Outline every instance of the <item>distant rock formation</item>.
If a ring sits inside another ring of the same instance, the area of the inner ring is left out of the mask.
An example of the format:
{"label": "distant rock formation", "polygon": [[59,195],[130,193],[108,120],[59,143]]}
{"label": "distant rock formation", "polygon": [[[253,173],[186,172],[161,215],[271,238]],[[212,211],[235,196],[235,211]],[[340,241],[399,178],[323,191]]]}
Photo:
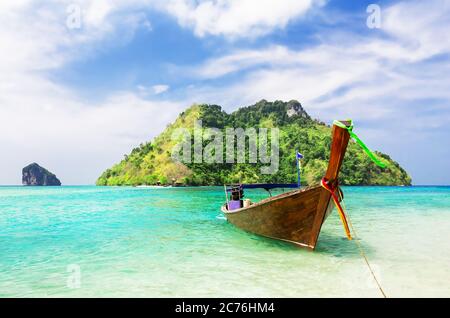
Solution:
{"label": "distant rock formation", "polygon": [[61,186],[61,182],[55,175],[44,168],[40,166],[36,163],[33,163],[23,168],[22,173],[22,184],[28,186]]}
{"label": "distant rock formation", "polygon": [[292,100],[287,103],[287,115],[289,118],[293,116],[299,116],[305,118],[310,119],[309,115],[308,115],[299,102],[295,100]]}

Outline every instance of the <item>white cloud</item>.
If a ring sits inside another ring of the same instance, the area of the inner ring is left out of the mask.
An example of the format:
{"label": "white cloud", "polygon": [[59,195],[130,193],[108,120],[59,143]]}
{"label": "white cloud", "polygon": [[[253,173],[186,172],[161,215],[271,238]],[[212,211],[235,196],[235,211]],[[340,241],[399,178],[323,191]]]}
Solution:
{"label": "white cloud", "polygon": [[[280,45],[273,45],[264,49],[240,50],[207,61],[200,65],[190,67],[190,74],[200,79],[216,79],[233,73],[246,71],[238,83],[231,83],[225,92],[218,93],[219,98],[230,96],[248,103],[262,98],[271,99],[284,99],[297,98],[316,107],[330,108],[357,100],[375,100],[381,97],[391,95],[393,100],[409,100],[423,98],[438,98],[450,100],[449,80],[445,75],[450,67],[448,58],[436,63],[429,60],[440,54],[450,54],[450,42],[442,40],[446,32],[450,27],[450,6],[438,0],[425,3],[417,1],[397,4],[383,10],[383,32],[388,36],[360,36],[349,32],[343,35],[339,33],[339,40],[334,40],[332,32],[318,45],[296,51]],[[378,107],[361,115],[369,116],[380,112]],[[209,93],[201,88],[199,95]],[[210,92],[209,98],[214,98],[215,92]],[[236,99],[229,104],[236,105]],[[382,107],[390,108],[390,104]],[[425,5],[429,10],[424,10]]]}
{"label": "white cloud", "polygon": [[161,85],[156,85],[152,86],[153,92],[157,95],[165,92],[168,91],[169,87],[170,86],[166,85],[160,84]]}
{"label": "white cloud", "polygon": [[[445,40],[450,26],[450,6],[448,2],[436,0],[427,2],[411,1],[382,8],[383,29],[362,36],[348,31],[330,32],[323,36],[318,44],[297,51],[283,46],[269,46],[263,49],[239,50],[207,61],[190,69],[190,73],[200,79],[217,79],[231,74],[241,72],[238,80],[224,86],[203,86],[190,88],[190,94],[193,100],[225,105],[232,109],[239,105],[249,105],[260,99],[275,100],[299,99],[312,115],[328,122],[337,118],[352,118],[368,127],[381,127],[377,129],[367,129],[362,131],[371,146],[391,154],[408,168],[415,167],[419,183],[433,175],[434,180],[446,180],[442,173],[435,173],[439,165],[449,178],[449,172],[442,161],[436,160],[436,166],[426,173],[416,167],[415,153],[429,151],[427,144],[445,143],[443,131],[447,131],[450,123],[450,79],[448,75],[450,68],[450,42]],[[411,144],[416,139],[417,143]]]}
{"label": "white cloud", "polygon": [[[97,27],[101,26],[105,21],[108,16],[112,11],[114,7],[112,1],[102,0],[97,0],[91,2],[84,11],[83,17],[83,21],[89,25]],[[82,5],[79,6],[83,9]]]}
{"label": "white cloud", "polygon": [[450,2],[446,0],[432,0],[430,1],[412,1],[401,2],[382,11],[383,29],[397,39],[402,41],[404,47],[410,50],[416,58],[423,59],[441,53],[450,51],[450,41],[448,41],[448,28],[450,25]]}
{"label": "white cloud", "polygon": [[202,37],[206,35],[221,35],[233,38],[244,37],[255,37],[266,34],[277,29],[283,29],[290,21],[303,15],[316,3],[321,5],[324,1],[302,0],[280,0],[276,1],[270,0],[204,0],[197,1],[185,0],[169,0],[159,2],[159,8],[176,17],[180,25],[192,28],[197,36]]}
{"label": "white cloud", "polygon": [[[376,148],[393,153],[402,159],[399,145],[431,135],[431,143],[439,141],[445,134],[433,135],[434,130],[443,130],[450,122],[449,108],[450,98],[449,60],[450,48],[446,32],[450,27],[450,10],[448,1],[411,1],[382,8],[382,29],[370,36],[362,37],[350,32],[341,33],[338,41],[334,32],[318,37],[322,42],[314,46],[298,50],[279,45],[270,45],[263,49],[241,49],[207,61],[186,71],[201,81],[187,89],[187,98],[182,102],[155,102],[146,98],[169,91],[169,85],[141,86],[135,92],[111,92],[106,100],[90,103],[82,100],[69,88],[51,81],[46,75],[49,70],[60,69],[70,62],[87,57],[112,45],[120,45],[131,39],[137,28],[151,29],[151,24],[140,10],[153,7],[173,15],[181,25],[193,29],[197,36],[218,35],[230,38],[259,36],[283,28],[292,20],[302,16],[319,2],[294,0],[278,1],[168,1],[148,0],[78,1],[83,11],[82,29],[70,30],[65,26],[66,8],[73,1],[22,1],[0,2],[0,143],[2,147],[1,165],[9,168],[0,170],[0,183],[20,183],[20,169],[32,161],[37,161],[55,172],[65,184],[93,182],[95,177],[138,143],[147,140],[158,132],[191,102],[206,102],[235,107],[253,103],[260,99],[299,99],[311,114],[325,120],[349,116],[375,127],[382,123],[383,130],[365,130],[370,144]],[[217,87],[205,80],[216,79],[242,71],[246,72],[236,81]],[[407,152],[402,158],[407,162],[411,157]],[[395,133],[396,139],[389,138]]]}
{"label": "white cloud", "polygon": [[184,105],[172,102],[156,102],[144,99],[130,92],[110,92],[108,99],[94,103],[81,100],[73,90],[48,79],[48,71],[62,68],[69,62],[87,57],[111,44],[118,45],[130,39],[137,28],[142,26],[148,29],[149,25],[145,15],[134,10],[130,3],[125,1],[78,1],[83,11],[81,29],[71,30],[66,27],[67,7],[72,1],[48,1],[44,3],[35,1],[0,2],[0,140],[1,150],[0,165],[8,168],[0,170],[0,182],[10,184],[20,183],[22,167],[35,160],[57,174],[65,184],[93,183],[98,175],[139,143],[149,139],[177,115]]}
{"label": "white cloud", "polygon": [[154,85],[149,87],[142,85],[138,85],[137,88],[139,95],[143,97],[147,97],[153,95],[159,95],[163,93],[168,91],[170,88],[170,86],[169,85],[161,84],[157,84],[159,85]]}
{"label": "white cloud", "polygon": [[299,62],[297,53],[291,51],[285,47],[279,45],[275,45],[266,49],[260,50],[239,50],[227,55],[207,60],[203,65],[191,67],[190,74],[204,79],[212,79],[227,75],[231,73],[266,64],[275,65],[291,65]]}
{"label": "white cloud", "polygon": [[77,101],[77,98],[68,92],[52,97],[54,90],[50,87],[41,87],[40,94],[33,95],[15,96],[11,99],[1,99],[0,142],[2,146],[2,164],[9,168],[2,171],[1,180],[16,183],[20,182],[20,169],[30,162],[37,161],[55,172],[65,184],[92,183],[99,174],[107,167],[118,161],[122,156],[139,143],[150,139],[178,114],[185,105],[169,102],[158,102],[146,101],[130,93],[117,94],[98,104],[88,104]]}

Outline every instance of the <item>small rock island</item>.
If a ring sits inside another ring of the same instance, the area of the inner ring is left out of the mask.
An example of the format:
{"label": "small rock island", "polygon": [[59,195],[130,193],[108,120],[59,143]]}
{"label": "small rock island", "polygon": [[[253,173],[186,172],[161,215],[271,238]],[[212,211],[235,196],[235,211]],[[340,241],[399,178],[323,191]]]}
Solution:
{"label": "small rock island", "polygon": [[54,174],[50,172],[46,169],[40,166],[36,163],[33,163],[23,168],[22,173],[22,184],[26,186],[61,186],[61,182]]}

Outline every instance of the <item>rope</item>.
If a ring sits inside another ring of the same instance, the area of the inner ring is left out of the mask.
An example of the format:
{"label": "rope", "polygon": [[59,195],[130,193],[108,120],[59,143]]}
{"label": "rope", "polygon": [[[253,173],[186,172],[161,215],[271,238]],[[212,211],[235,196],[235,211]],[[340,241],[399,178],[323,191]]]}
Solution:
{"label": "rope", "polygon": [[[358,239],[358,237],[350,218],[348,218],[348,222],[347,224],[347,218],[344,211],[345,205],[343,195],[336,180],[335,185],[328,181],[324,176],[321,181],[321,186],[327,190],[331,195],[338,211],[338,213],[343,224],[348,239],[352,241],[351,231],[353,234],[357,247],[377,285],[379,290],[384,298],[388,298],[387,297],[371,266],[369,262],[366,254],[363,248]],[[370,150],[353,131],[353,124],[352,120],[349,120],[350,124],[351,125],[347,126],[343,123],[339,121],[335,120],[333,124],[339,127],[347,130],[350,135],[372,160],[376,164],[381,168],[385,168],[386,164],[376,157]],[[341,201],[344,206],[344,209],[341,205]],[[338,190],[338,195],[336,195],[336,190]],[[348,224],[350,224],[351,233]]]}
{"label": "rope", "polygon": [[[358,240],[358,237],[353,225],[349,217],[347,218],[344,209],[347,210],[345,206],[343,195],[338,185],[334,186],[324,177],[321,181],[321,186],[327,190],[331,195],[338,211],[338,213],[343,224],[348,239],[352,241],[351,231],[353,232],[354,240],[359,250],[360,254],[363,258],[380,291],[384,298],[388,298],[387,297],[373,270],[369,262],[366,254],[362,246]],[[348,225],[350,223],[351,233]],[[344,206],[344,208],[341,206],[341,202]],[[347,219],[349,220],[347,224]],[[338,195],[335,193],[338,192]]]}
{"label": "rope", "polygon": [[[376,283],[379,290],[384,298],[388,298],[387,297],[383,289],[374,272],[370,264],[366,254],[362,246],[359,241],[358,236],[354,227],[352,223],[349,214],[348,220],[355,239],[356,240],[354,240],[359,250],[360,254],[363,258],[373,278]],[[347,210],[345,204],[344,199],[340,192],[339,191],[340,198],[341,196],[341,201],[344,206],[345,210]]]}
{"label": "rope", "polygon": [[338,211],[341,221],[342,222],[348,239],[352,241],[352,237],[348,226],[347,219],[344,211],[341,205],[340,204],[339,199],[336,194],[336,189],[339,187],[335,186],[332,186],[330,182],[324,177],[321,181],[321,186],[327,190],[331,195]]}
{"label": "rope", "polygon": [[384,168],[386,167],[386,163],[383,162],[374,154],[372,152],[363,142],[353,131],[354,126],[353,125],[353,121],[349,119],[350,125],[351,126],[347,126],[343,123],[337,120],[334,120],[333,124],[348,131],[350,135],[364,151],[370,158],[373,162],[379,166],[379,167]]}

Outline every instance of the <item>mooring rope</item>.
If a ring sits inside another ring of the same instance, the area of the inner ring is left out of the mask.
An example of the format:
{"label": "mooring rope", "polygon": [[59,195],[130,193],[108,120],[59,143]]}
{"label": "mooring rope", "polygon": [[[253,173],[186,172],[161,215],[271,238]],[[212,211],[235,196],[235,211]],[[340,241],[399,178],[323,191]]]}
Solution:
{"label": "mooring rope", "polygon": [[[359,241],[356,231],[352,223],[347,208],[346,210],[344,199],[337,183],[333,184],[329,182],[326,178],[323,178],[321,182],[322,187],[329,191],[335,204],[344,227],[348,240],[352,239],[348,224],[350,225],[351,232],[353,232],[353,237],[358,249],[375,281],[383,297],[387,299],[387,297],[370,264],[367,256],[362,246]],[[353,131],[354,126],[352,120],[348,120],[348,126],[341,121],[335,120],[333,124],[343,129],[347,130],[349,134],[363,150],[375,164],[382,168],[386,168],[386,163],[379,159],[364,143]],[[337,198],[336,192],[338,192],[339,198]],[[347,212],[348,216],[346,217],[345,209]],[[342,203],[343,207],[339,204]]]}
{"label": "mooring rope", "polygon": [[[341,205],[340,206],[340,201],[337,195],[336,194],[336,190],[339,189],[336,182],[336,185],[331,184],[324,176],[321,181],[321,186],[328,191],[331,195],[336,207],[342,223],[344,227],[348,240],[352,240],[352,238],[345,213],[345,212]],[[339,194],[341,193],[338,190]]]}
{"label": "mooring rope", "polygon": [[360,254],[363,258],[373,278],[376,283],[379,290],[384,298],[388,298],[387,297],[383,289],[372,268],[370,264],[367,256],[361,244],[360,244],[358,236],[356,231],[351,221],[350,214],[347,209],[343,198],[340,191],[338,191],[341,200],[340,200],[344,208],[347,212],[347,217],[351,230],[353,233],[354,241],[356,244],[359,250]]}

